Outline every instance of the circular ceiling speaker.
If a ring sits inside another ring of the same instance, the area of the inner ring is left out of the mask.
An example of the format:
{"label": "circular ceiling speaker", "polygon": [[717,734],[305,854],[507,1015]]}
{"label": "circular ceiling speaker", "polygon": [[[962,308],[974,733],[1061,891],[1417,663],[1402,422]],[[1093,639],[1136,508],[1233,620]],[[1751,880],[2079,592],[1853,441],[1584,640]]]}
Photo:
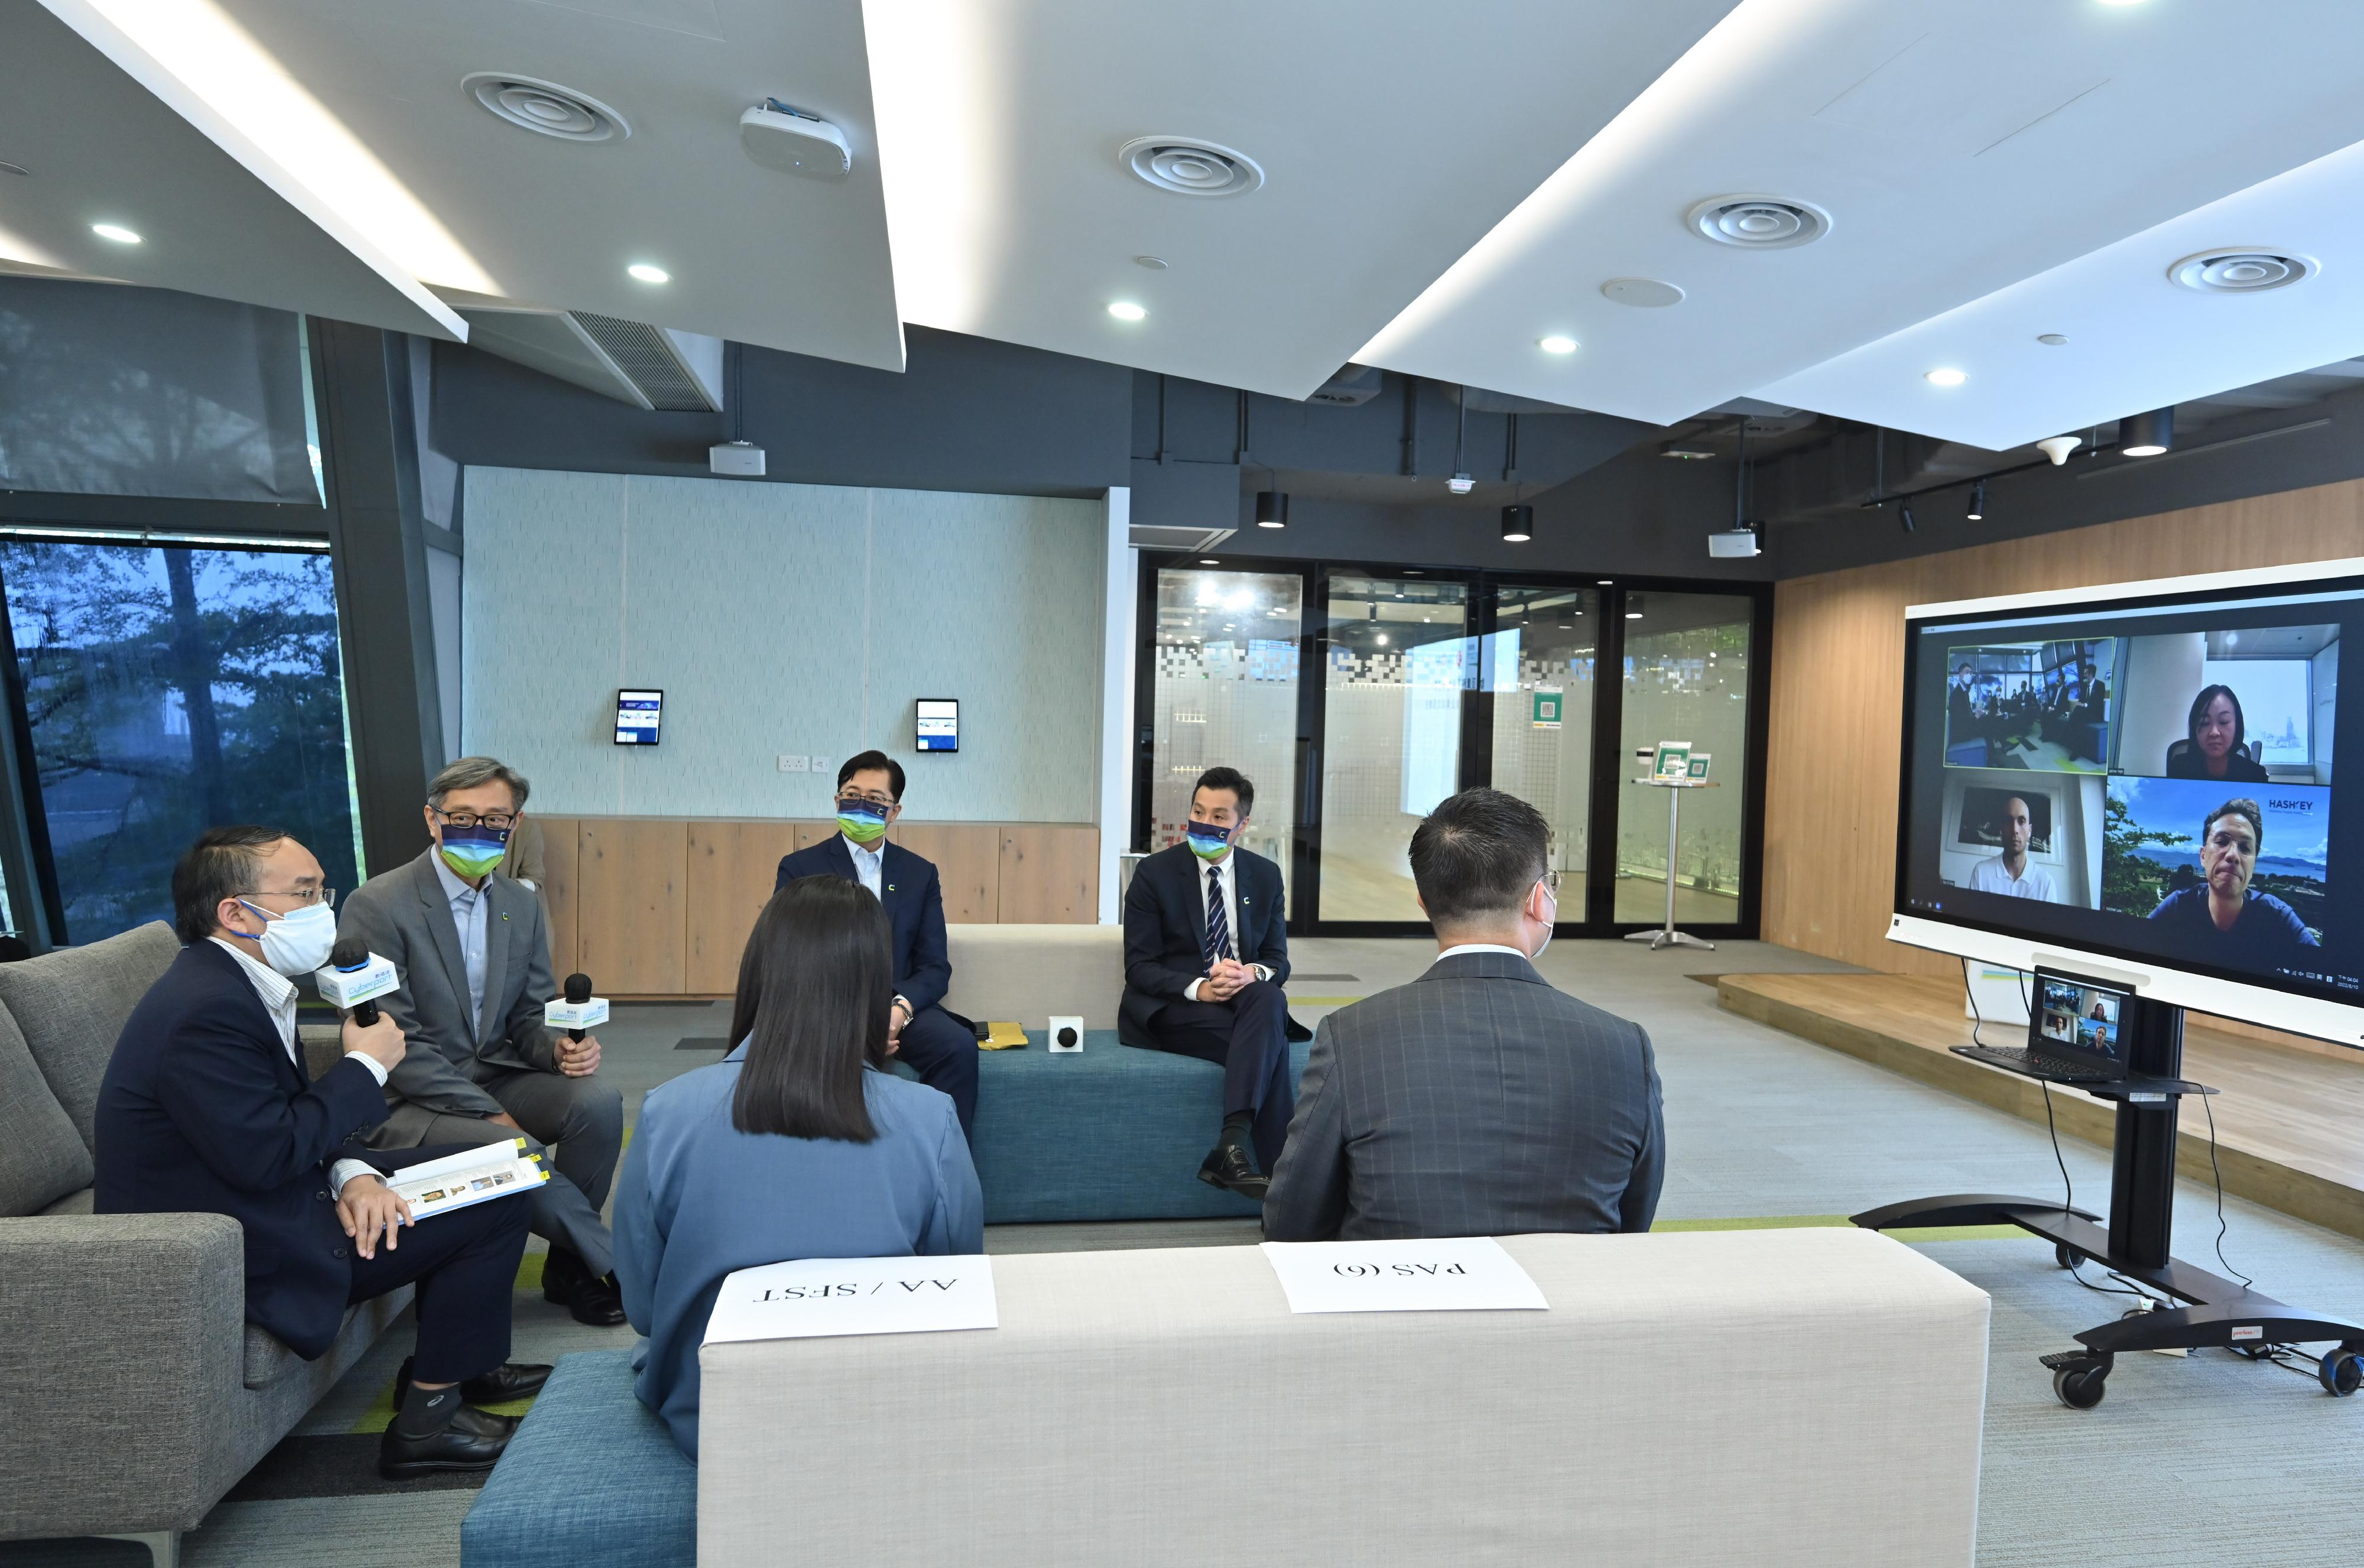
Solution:
{"label": "circular ceiling speaker", "polygon": [[2319,270],[2319,264],[2310,258],[2257,250],[2227,250],[2204,252],[2185,258],[2169,268],[2168,275],[2175,284],[2199,292],[2219,294],[2249,294],[2277,289],[2304,281]]}
{"label": "circular ceiling speaker", "polygon": [[1789,248],[1812,242],[1828,233],[1833,224],[1828,213],[1812,204],[1765,195],[1724,195],[1701,202],[1689,211],[1685,221],[1694,231],[1712,241],[1739,248],[1763,250]]}
{"label": "circular ceiling speaker", "polygon": [[1633,306],[1656,308],[1673,306],[1686,298],[1685,291],[1678,286],[1663,281],[1641,278],[1618,278],[1603,283],[1600,292],[1612,302]]}
{"label": "circular ceiling speaker", "polygon": [[576,142],[596,142],[630,138],[630,126],[618,112],[585,95],[557,83],[503,72],[479,72],[464,77],[462,85],[483,107],[507,122],[539,134]]}
{"label": "circular ceiling speaker", "polygon": [[1232,149],[1189,138],[1161,136],[1139,138],[1128,142],[1119,150],[1120,162],[1150,184],[1173,193],[1197,196],[1226,196],[1251,193],[1264,183],[1264,172],[1251,158]]}

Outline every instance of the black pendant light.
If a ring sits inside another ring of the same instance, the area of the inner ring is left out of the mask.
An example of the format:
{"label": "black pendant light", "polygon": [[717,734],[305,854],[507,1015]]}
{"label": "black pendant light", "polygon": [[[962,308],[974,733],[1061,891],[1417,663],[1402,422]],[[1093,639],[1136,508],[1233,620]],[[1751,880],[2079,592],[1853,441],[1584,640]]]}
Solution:
{"label": "black pendant light", "polygon": [[1275,490],[1266,490],[1257,493],[1255,503],[1255,524],[1260,528],[1279,529],[1288,526],[1288,494]]}
{"label": "black pendant light", "polygon": [[2145,457],[2160,455],[2173,449],[2175,406],[2169,406],[2126,417],[2121,423],[2119,450],[2125,457]]}
{"label": "black pendant light", "polygon": [[1532,505],[1520,504],[1502,506],[1500,513],[1500,538],[1507,542],[1526,542],[1532,539],[1534,509]]}

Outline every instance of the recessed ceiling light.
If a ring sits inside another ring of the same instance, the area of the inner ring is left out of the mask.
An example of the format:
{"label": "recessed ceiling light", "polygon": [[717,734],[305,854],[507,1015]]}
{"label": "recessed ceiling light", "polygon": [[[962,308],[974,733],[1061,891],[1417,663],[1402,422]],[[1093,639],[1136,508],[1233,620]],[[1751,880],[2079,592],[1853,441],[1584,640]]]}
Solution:
{"label": "recessed ceiling light", "polygon": [[2036,339],[2039,343],[2047,346],[2066,346],[2069,340],[2066,335],[2058,333],[2046,333],[2038,336]]}
{"label": "recessed ceiling light", "polygon": [[1106,309],[1110,316],[1123,321],[1135,322],[1144,319],[1147,313],[1144,307],[1136,303],[1126,301],[1110,303]]}
{"label": "recessed ceiling light", "polygon": [[1202,558],[1199,562],[1203,566],[1216,566],[1220,564],[1219,560],[1215,559]]}
{"label": "recessed ceiling light", "polygon": [[1603,296],[1616,303],[1643,308],[1662,308],[1679,303],[1686,297],[1684,290],[1678,285],[1659,280],[1641,278],[1619,278],[1607,281],[1600,288]]}
{"label": "recessed ceiling light", "polygon": [[92,225],[92,231],[100,238],[122,244],[142,244],[142,237],[138,233],[127,228],[108,223],[99,223]]}
{"label": "recessed ceiling light", "polygon": [[1613,580],[1604,579],[1597,580],[1598,585],[1604,586],[1613,585]]}
{"label": "recessed ceiling light", "polygon": [[628,266],[627,271],[630,276],[640,282],[654,284],[669,283],[671,275],[665,269],[648,263],[635,263]]}
{"label": "recessed ceiling light", "polygon": [[1563,335],[1550,335],[1538,339],[1538,346],[1549,354],[1563,355],[1574,352],[1578,346],[1576,339]]}
{"label": "recessed ceiling light", "polygon": [[1931,384],[1942,387],[1951,387],[1962,384],[1968,380],[1967,373],[1957,368],[1940,367],[1924,373],[1924,379]]}

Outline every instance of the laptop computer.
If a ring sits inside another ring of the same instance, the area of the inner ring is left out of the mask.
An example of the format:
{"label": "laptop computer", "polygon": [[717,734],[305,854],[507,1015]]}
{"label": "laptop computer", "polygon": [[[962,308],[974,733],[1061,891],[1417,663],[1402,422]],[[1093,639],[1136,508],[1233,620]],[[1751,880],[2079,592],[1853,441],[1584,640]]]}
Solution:
{"label": "laptop computer", "polygon": [[2130,992],[2074,976],[2038,970],[2035,973],[2026,1049],[1983,1048],[1972,1053],[2050,1077],[2081,1083],[2108,1083],[2125,1079],[2129,1073],[2121,1026]]}

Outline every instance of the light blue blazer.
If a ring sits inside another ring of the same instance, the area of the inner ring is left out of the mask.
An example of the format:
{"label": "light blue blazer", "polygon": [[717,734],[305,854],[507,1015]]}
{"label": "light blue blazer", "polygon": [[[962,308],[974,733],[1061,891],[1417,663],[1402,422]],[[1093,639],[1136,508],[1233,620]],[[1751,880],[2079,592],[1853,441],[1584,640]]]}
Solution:
{"label": "light blue blazer", "polygon": [[646,1095],[624,1164],[615,1203],[616,1272],[630,1321],[645,1338],[635,1361],[639,1398],[666,1420],[681,1450],[697,1457],[700,1344],[721,1282],[732,1271],[797,1259],[981,1253],[982,1191],[949,1096],[891,1073],[864,1070],[864,1096],[877,1136],[867,1143],[739,1132],[731,1123],[731,1105],[745,1049],[743,1042],[721,1062],[665,1083]]}

